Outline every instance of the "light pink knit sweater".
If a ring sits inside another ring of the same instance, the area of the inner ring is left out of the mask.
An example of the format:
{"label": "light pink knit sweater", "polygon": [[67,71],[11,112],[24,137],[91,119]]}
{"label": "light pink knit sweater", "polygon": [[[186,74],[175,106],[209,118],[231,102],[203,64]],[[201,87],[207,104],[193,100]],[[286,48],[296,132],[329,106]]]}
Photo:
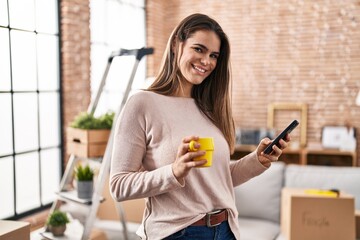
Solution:
{"label": "light pink knit sweater", "polygon": [[[146,207],[141,226],[136,233],[143,239],[161,239],[186,227],[200,219],[207,213],[215,209],[228,209],[230,227],[238,240],[240,236],[237,218],[238,213],[235,205],[233,187],[238,185],[261,173],[267,169],[258,160],[256,154],[252,153],[238,161],[230,161],[230,154],[228,145],[219,129],[213,125],[207,117],[201,113],[192,98],[172,97],[160,95],[152,92],[141,91],[130,97],[116,123],[110,178],[110,190],[114,198],[118,201],[140,198],[146,198]],[[206,168],[193,168],[185,179],[185,184],[181,185],[173,175],[171,165],[175,160],[178,147],[184,137],[191,135],[197,135],[201,137],[213,137],[215,145],[212,167]]]}

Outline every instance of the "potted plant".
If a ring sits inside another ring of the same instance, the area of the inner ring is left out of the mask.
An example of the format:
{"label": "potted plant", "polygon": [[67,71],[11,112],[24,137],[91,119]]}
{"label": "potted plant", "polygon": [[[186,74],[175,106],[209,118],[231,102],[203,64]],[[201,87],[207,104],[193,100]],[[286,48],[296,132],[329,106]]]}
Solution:
{"label": "potted plant", "polygon": [[83,199],[89,199],[92,197],[93,191],[93,184],[94,170],[90,168],[89,164],[85,166],[80,165],[76,167],[75,172],[75,178],[77,181],[77,192],[78,198]]}
{"label": "potted plant", "polygon": [[85,112],[82,112],[76,116],[73,122],[71,122],[70,127],[74,128],[83,129],[111,129],[115,113],[110,111],[98,117],[95,117],[95,116]]}
{"label": "potted plant", "polygon": [[54,210],[49,216],[46,223],[49,229],[55,237],[56,236],[63,236],[66,229],[66,224],[70,222],[68,217],[66,213],[59,210]]}
{"label": "potted plant", "polygon": [[68,152],[77,156],[86,158],[93,157],[100,157],[104,154],[109,136],[110,136],[110,132],[113,122],[115,114],[114,112],[109,112],[98,117],[96,117],[86,112],[82,112],[75,117],[74,121],[72,121],[67,129],[67,146]]}

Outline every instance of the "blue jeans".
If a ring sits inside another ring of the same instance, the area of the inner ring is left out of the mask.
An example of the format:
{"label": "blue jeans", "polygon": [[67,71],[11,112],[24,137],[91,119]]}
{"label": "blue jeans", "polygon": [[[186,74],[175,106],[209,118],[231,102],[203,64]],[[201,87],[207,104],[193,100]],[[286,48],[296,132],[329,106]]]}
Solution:
{"label": "blue jeans", "polygon": [[163,239],[166,240],[237,240],[231,231],[231,230],[227,221],[223,221],[220,225],[214,227],[200,226],[190,226],[183,229]]}

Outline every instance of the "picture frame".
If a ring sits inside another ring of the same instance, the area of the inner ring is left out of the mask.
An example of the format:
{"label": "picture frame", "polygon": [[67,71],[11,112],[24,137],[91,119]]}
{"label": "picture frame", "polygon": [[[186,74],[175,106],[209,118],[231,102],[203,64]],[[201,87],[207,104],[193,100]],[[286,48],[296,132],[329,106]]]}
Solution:
{"label": "picture frame", "polygon": [[279,111],[285,112],[288,113],[286,117],[286,121],[290,122],[295,119],[290,118],[293,115],[298,117],[300,131],[299,138],[299,147],[303,148],[306,147],[307,141],[307,113],[308,111],[307,104],[303,103],[272,103],[268,105],[268,128],[270,129],[274,129],[277,122],[282,121],[282,119],[277,119],[276,116]]}
{"label": "picture frame", "polygon": [[324,126],[322,129],[322,133],[321,138],[322,146],[323,148],[338,149],[346,149],[351,150],[355,147],[353,142],[351,141],[356,141],[356,131],[354,127],[342,126],[333,126],[329,125],[331,126]]}

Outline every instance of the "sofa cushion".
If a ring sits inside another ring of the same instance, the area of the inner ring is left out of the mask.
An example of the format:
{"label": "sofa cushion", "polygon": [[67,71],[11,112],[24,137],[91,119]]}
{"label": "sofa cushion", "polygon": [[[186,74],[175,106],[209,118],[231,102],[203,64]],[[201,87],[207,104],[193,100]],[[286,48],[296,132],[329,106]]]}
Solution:
{"label": "sofa cushion", "polygon": [[360,168],[354,167],[346,167],[324,166],[313,166],[309,165],[305,166],[290,164],[292,165],[288,165],[285,171],[285,187],[306,188],[334,189],[337,189],[353,195],[355,198],[355,205],[356,209],[360,209]]}
{"label": "sofa cushion", "polygon": [[245,217],[258,218],[273,221],[279,224],[280,220],[280,201],[281,191],[283,184],[283,177],[285,164],[281,162],[272,163],[270,168],[260,175],[251,179],[247,182],[235,188],[235,192],[236,206],[239,213],[239,217]]}
{"label": "sofa cushion", "polygon": [[256,219],[246,218],[239,218],[240,238],[242,240],[272,240],[276,238],[280,231],[280,227],[277,223],[270,221]]}

